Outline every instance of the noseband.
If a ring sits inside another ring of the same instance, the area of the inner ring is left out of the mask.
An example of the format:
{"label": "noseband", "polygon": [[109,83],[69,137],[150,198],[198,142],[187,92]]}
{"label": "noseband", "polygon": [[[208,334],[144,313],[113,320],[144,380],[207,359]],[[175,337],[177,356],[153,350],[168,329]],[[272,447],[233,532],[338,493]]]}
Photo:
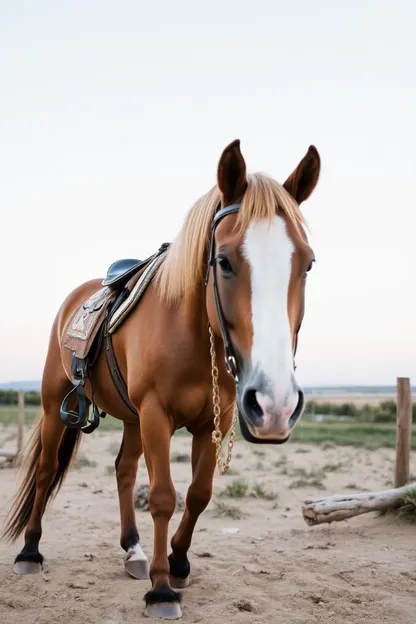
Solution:
{"label": "noseband", "polygon": [[[233,377],[236,384],[239,384],[239,367],[238,360],[235,354],[229,334],[224,314],[222,308],[219,294],[217,276],[217,265],[215,253],[215,233],[218,225],[223,218],[229,215],[238,213],[241,207],[241,203],[236,203],[223,208],[218,207],[213,219],[211,229],[210,251],[207,271],[205,281],[205,286],[208,286],[210,268],[212,267],[214,297],[224,346],[225,356],[225,364],[227,372]],[[298,336],[300,325],[296,333],[295,345],[293,357],[295,358],[297,348]],[[294,361],[294,370],[296,370],[296,366]]]}
{"label": "noseband", "polygon": [[210,252],[206,277],[205,280],[205,287],[208,284],[210,267],[212,267],[214,297],[224,346],[225,356],[225,364],[227,372],[233,377],[237,385],[239,381],[239,370],[238,361],[231,342],[226,322],[220,301],[217,278],[217,264],[215,254],[215,234],[217,226],[223,218],[229,215],[238,213],[242,203],[236,203],[223,208],[218,208],[213,219],[211,229],[211,233]]}

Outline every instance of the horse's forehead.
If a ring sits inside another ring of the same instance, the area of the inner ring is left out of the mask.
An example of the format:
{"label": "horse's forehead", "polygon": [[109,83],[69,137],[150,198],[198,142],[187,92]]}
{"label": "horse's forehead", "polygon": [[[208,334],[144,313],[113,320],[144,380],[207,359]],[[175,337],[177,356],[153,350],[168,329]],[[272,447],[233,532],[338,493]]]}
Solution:
{"label": "horse's forehead", "polygon": [[243,257],[247,259],[247,255],[244,251],[248,241],[252,241],[253,245],[258,247],[260,258],[263,245],[267,245],[269,256],[275,248],[276,253],[285,254],[294,255],[298,253],[306,256],[311,248],[310,237],[306,228],[302,223],[297,226],[288,218],[284,215],[276,215],[270,219],[269,217],[251,219],[245,228],[240,226],[237,213],[228,217],[220,222],[217,227],[217,237],[224,245],[241,249]]}
{"label": "horse's forehead", "polygon": [[260,265],[265,263],[271,263],[276,268],[281,264],[289,264],[294,251],[295,251],[295,246],[289,234],[285,220],[280,216],[276,215],[270,219],[261,219],[250,223],[246,231],[242,248],[244,256],[249,260],[251,264],[255,263]]}

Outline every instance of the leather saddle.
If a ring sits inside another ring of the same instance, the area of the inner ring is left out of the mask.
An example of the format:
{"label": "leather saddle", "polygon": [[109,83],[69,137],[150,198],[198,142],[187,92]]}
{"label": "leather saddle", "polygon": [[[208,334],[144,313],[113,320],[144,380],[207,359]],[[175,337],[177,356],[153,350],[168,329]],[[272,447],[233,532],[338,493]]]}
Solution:
{"label": "leather saddle", "polygon": [[[163,243],[155,254],[145,260],[129,259],[118,260],[110,266],[102,283],[102,288],[89,297],[78,309],[73,316],[62,340],[63,346],[72,352],[72,361],[71,368],[73,388],[63,400],[60,411],[62,420],[67,427],[80,429],[85,433],[91,433],[99,424],[100,418],[106,415],[99,411],[93,400],[93,390],[89,372],[96,361],[104,343],[107,362],[113,382],[127,407],[138,416],[137,411],[129,400],[127,388],[117,363],[113,349],[111,336],[121,324],[130,312],[140,300],[165,257],[171,243]],[[92,394],[92,401],[88,400],[85,394],[85,382],[89,378]],[[78,410],[69,409],[69,404],[76,394]],[[92,404],[92,420],[89,415],[90,404]]]}
{"label": "leather saddle", "polygon": [[122,288],[130,278],[149,262],[151,258],[146,259],[148,260],[126,259],[116,260],[109,268],[106,276],[102,283],[103,286],[108,286],[112,289]]}

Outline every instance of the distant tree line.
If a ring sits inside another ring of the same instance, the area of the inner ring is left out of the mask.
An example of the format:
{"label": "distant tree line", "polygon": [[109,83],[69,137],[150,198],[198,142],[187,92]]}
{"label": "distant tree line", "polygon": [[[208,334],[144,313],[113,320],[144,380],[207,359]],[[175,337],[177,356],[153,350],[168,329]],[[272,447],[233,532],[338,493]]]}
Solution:
{"label": "distant tree line", "polygon": [[[366,422],[382,423],[395,422],[397,406],[395,400],[388,400],[376,405],[365,404],[361,407],[353,403],[347,403],[339,404],[328,402],[323,402],[309,401],[306,405],[306,412],[310,415],[319,415],[339,417],[348,417]],[[416,403],[412,405],[413,413],[413,422],[416,422]]]}
{"label": "distant tree line", "polygon": [[[18,404],[18,392],[14,390],[0,390],[0,405],[14,406]],[[41,398],[40,393],[35,391],[25,392],[24,396],[26,405],[39,406],[41,405]]]}
{"label": "distant tree line", "polygon": [[[393,400],[388,400],[376,405],[372,405],[366,404],[362,406],[358,406],[353,403],[348,403],[339,404],[328,402],[324,402],[308,401],[306,405],[306,413],[310,415],[320,415],[338,417],[346,417],[367,422],[382,423],[395,422],[396,418],[396,402]],[[0,390],[0,405],[14,406],[18,404],[18,392],[14,390]],[[25,392],[25,405],[41,406],[41,397],[39,392],[33,391]],[[416,422],[416,402],[413,405],[413,422]]]}

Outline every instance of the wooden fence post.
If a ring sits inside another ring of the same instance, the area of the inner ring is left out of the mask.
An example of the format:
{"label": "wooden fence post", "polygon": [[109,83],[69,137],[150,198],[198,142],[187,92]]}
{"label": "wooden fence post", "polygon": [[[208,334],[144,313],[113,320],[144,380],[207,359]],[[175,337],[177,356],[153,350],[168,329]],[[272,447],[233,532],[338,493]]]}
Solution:
{"label": "wooden fence post", "polygon": [[409,482],[410,474],[410,458],[412,425],[412,407],[410,378],[397,378],[397,412],[396,435],[396,453],[395,476],[395,488],[401,487]]}
{"label": "wooden fence post", "polygon": [[23,441],[24,429],[24,391],[19,391],[18,396],[18,404],[17,427],[17,449],[15,462],[17,465],[21,463],[22,458],[24,439]]}

